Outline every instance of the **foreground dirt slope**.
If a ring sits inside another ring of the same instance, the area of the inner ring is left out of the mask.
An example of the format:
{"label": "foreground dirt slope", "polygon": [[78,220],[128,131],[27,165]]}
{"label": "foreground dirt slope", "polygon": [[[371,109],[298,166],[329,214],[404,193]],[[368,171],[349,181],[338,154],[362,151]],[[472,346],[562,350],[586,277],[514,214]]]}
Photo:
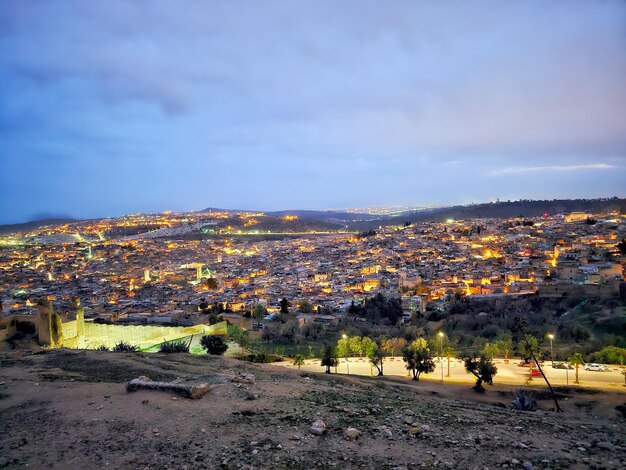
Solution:
{"label": "foreground dirt slope", "polygon": [[[545,411],[517,412],[505,407],[514,392],[509,388],[490,388],[483,398],[465,387],[376,378],[372,379],[311,374],[308,378],[286,368],[250,364],[231,359],[202,356],[55,350],[35,353],[1,353],[0,358],[0,467],[5,468],[175,468],[303,468],[519,468],[623,468],[626,464],[625,419],[613,408],[626,400],[625,394],[573,395],[562,401],[566,411],[560,414],[547,411],[550,401],[539,402]],[[189,400],[166,393],[149,391],[126,393],[125,382],[142,374],[156,380],[195,378],[216,384],[211,392],[200,400]],[[223,380],[240,372],[255,374],[255,385],[243,385]],[[320,437],[309,432],[313,420],[323,419],[328,431]],[[345,439],[345,430],[351,426],[363,434],[352,442]]]}

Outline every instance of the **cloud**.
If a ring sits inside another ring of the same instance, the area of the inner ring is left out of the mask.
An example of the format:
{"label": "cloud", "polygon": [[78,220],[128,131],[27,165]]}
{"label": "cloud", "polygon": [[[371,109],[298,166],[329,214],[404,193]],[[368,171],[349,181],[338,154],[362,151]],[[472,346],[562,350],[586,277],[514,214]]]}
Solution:
{"label": "cloud", "polygon": [[489,174],[492,176],[497,176],[513,174],[534,173],[557,172],[572,172],[586,170],[602,170],[619,168],[617,166],[603,163],[596,164],[563,165],[536,166],[530,167],[511,167],[493,170]]}

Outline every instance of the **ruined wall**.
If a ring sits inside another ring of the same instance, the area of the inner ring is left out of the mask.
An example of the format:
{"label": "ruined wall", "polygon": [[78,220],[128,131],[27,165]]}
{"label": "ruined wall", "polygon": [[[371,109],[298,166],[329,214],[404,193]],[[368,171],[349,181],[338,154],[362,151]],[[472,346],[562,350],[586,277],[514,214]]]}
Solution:
{"label": "ruined wall", "polygon": [[187,327],[181,327],[130,325],[126,326],[118,325],[96,324],[89,322],[84,322],[84,330],[85,328],[83,348],[88,349],[94,349],[100,346],[105,346],[111,348],[121,341],[138,346],[141,350],[159,343],[193,335],[216,334],[226,334],[226,322],[222,322],[215,325],[198,325]]}

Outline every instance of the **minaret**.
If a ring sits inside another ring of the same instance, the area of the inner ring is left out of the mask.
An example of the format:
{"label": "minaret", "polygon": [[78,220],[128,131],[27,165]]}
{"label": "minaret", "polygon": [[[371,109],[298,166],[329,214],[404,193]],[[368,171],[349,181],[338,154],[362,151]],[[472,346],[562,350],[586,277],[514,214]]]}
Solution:
{"label": "minaret", "polygon": [[145,269],[144,272],[144,282],[150,282],[151,278],[150,277],[150,271],[149,269]]}
{"label": "minaret", "polygon": [[196,273],[197,281],[200,282],[202,278],[202,265],[200,264],[199,263],[196,267],[197,271]]}

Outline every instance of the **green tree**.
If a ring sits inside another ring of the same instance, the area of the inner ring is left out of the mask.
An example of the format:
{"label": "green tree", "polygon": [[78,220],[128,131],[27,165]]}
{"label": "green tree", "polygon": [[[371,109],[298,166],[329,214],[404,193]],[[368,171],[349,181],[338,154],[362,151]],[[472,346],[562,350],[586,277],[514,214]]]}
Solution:
{"label": "green tree", "polygon": [[522,358],[529,362],[529,375],[531,381],[532,379],[532,372],[534,363],[536,358],[540,352],[539,343],[536,337],[527,334],[519,341],[519,351]]}
{"label": "green tree", "polygon": [[496,342],[498,349],[504,356],[506,361],[508,361],[508,357],[513,347],[511,336],[507,335],[499,338]]}
{"label": "green tree", "polygon": [[201,337],[201,346],[206,350],[208,354],[213,355],[223,355],[229,347],[224,340],[220,336],[210,335],[206,335]]}
{"label": "green tree", "polygon": [[359,336],[352,336],[354,337],[349,337],[349,343],[350,351],[352,355],[361,356],[363,353],[362,342],[362,338]]}
{"label": "green tree", "polygon": [[254,308],[252,314],[253,318],[257,320],[262,320],[267,313],[267,309],[262,305],[261,304],[257,304]]}
{"label": "green tree", "polygon": [[246,329],[239,327],[235,325],[230,325],[230,323],[227,327],[228,338],[238,344],[243,348],[247,348],[251,342],[250,338],[249,333]]}
{"label": "green tree", "polygon": [[423,338],[418,338],[409,344],[409,349],[418,350],[427,349],[428,347],[428,342]]}
{"label": "green tree", "polygon": [[483,351],[484,355],[490,359],[492,359],[498,355],[499,353],[499,349],[497,343],[489,343],[489,342],[484,345]]}
{"label": "green tree", "polygon": [[497,368],[490,357],[482,353],[480,356],[473,355],[465,358],[464,361],[466,372],[473,374],[476,378],[476,383],[473,389],[479,392],[484,392],[483,382],[493,386],[493,378],[497,373]]}
{"label": "green tree", "polygon": [[405,367],[413,374],[413,380],[419,381],[420,373],[429,373],[433,372],[435,368],[435,364],[431,356],[430,351],[427,347],[415,348],[410,346],[403,349],[403,360],[405,363]]}
{"label": "green tree", "polygon": [[575,366],[575,383],[579,384],[579,367],[584,364],[584,360],[581,354],[579,353],[572,353],[574,354],[570,355],[567,361],[571,364]]}
{"label": "green tree", "polygon": [[331,367],[337,367],[338,363],[337,356],[335,349],[325,344],[322,349],[321,356],[321,365],[326,367],[325,373],[330,375],[331,371]]}
{"label": "green tree", "polygon": [[592,361],[605,364],[618,364],[622,365],[626,364],[626,348],[622,348],[615,346],[608,346],[597,352],[592,353],[591,356]]}
{"label": "green tree", "polygon": [[313,307],[308,301],[304,300],[304,301],[299,302],[298,307],[299,311],[302,313],[312,313],[313,311]]}
{"label": "green tree", "polygon": [[381,347],[385,353],[394,356],[398,356],[402,354],[402,350],[407,346],[407,341],[403,338],[390,338],[383,341]]}
{"label": "green tree", "polygon": [[294,358],[293,364],[298,367],[299,371],[301,367],[305,362],[304,357],[302,354],[297,354]]}
{"label": "green tree", "polygon": [[364,336],[361,340],[361,348],[362,354],[366,355],[365,356],[369,357],[378,346],[377,343],[370,338]]}
{"label": "green tree", "polygon": [[382,376],[383,374],[384,352],[375,342],[374,344],[374,348],[369,350],[368,355],[371,364],[376,368],[378,372],[377,376]]}
{"label": "green tree", "polygon": [[338,340],[336,349],[337,353],[339,357],[349,358],[351,352],[349,339],[346,335],[346,337],[342,337]]}

